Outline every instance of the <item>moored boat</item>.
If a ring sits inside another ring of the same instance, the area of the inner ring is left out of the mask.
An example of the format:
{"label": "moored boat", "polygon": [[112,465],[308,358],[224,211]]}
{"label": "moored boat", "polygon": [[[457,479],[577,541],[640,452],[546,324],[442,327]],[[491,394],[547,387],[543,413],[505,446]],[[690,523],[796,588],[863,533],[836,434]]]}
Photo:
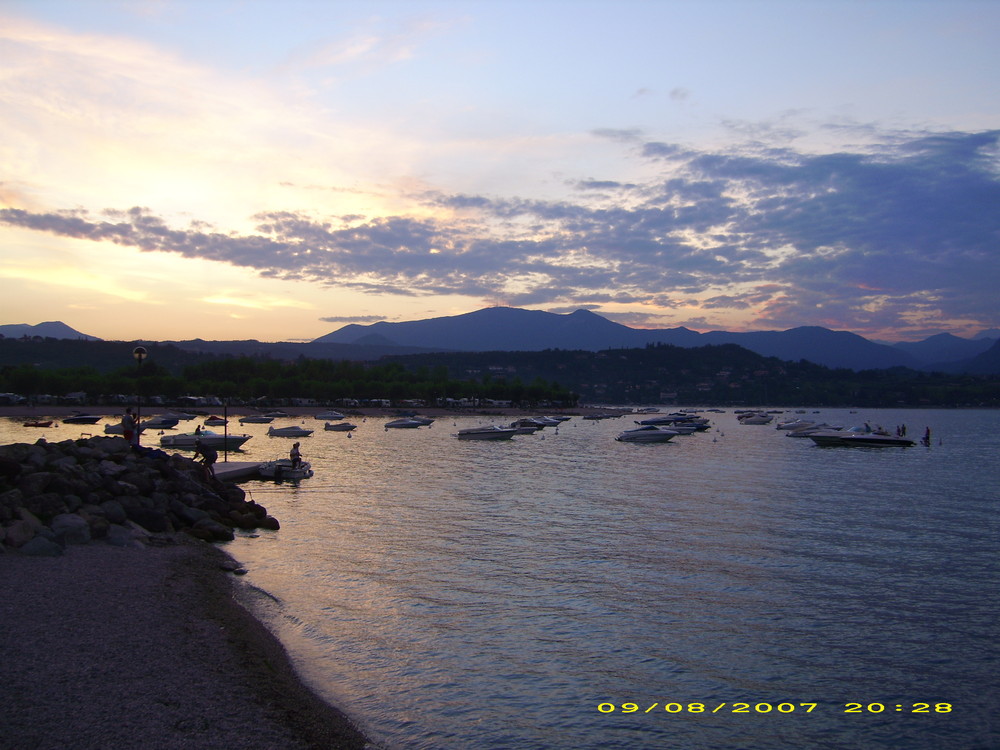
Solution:
{"label": "moored boat", "polygon": [[654,425],[645,425],[634,429],[621,432],[614,440],[624,442],[638,442],[642,443],[663,442],[667,442],[679,433]]}
{"label": "moored boat", "polygon": [[160,446],[185,450],[195,450],[197,441],[207,446],[220,450],[237,450],[246,442],[253,437],[248,434],[220,434],[206,429],[199,432],[185,433],[169,435],[165,435],[160,438]]}
{"label": "moored boat", "polygon": [[339,412],[332,410],[316,414],[314,418],[318,420],[340,420],[345,418],[345,415]]}
{"label": "moored boat", "polygon": [[335,423],[327,422],[324,426],[325,431],[339,431],[348,432],[357,428],[357,426],[348,422],[339,422]]}
{"label": "moored boat", "polygon": [[33,421],[25,422],[23,426],[28,427],[36,427],[45,428],[49,427],[53,424],[53,420],[43,421],[37,421]]}
{"label": "moored boat", "polygon": [[282,480],[283,479],[299,479],[311,477],[314,473],[309,462],[301,461],[298,466],[293,467],[291,459],[283,458],[272,461],[261,463],[257,469],[262,477]]}
{"label": "moored boat", "polygon": [[509,427],[502,427],[495,425],[486,425],[477,427],[460,429],[456,435],[457,438],[465,440],[504,440],[512,438],[517,432],[517,428]]}
{"label": "moored boat", "polygon": [[430,423],[414,418],[402,418],[390,421],[385,424],[385,429],[407,429],[418,428],[426,425]]}
{"label": "moored boat", "polygon": [[78,412],[61,420],[65,424],[95,424],[102,419],[102,415],[95,415],[83,414]]}
{"label": "moored boat", "polygon": [[807,435],[816,445],[824,447],[838,446],[885,447],[907,447],[915,445],[915,441],[899,435],[893,435],[881,427],[871,427],[868,423],[842,431],[834,430],[826,430]]}
{"label": "moored boat", "polygon": [[292,425],[294,426],[291,426],[276,428],[272,426],[268,428],[268,436],[291,437],[309,437],[313,432],[313,430]]}
{"label": "moored boat", "polygon": [[254,424],[264,424],[272,422],[275,417],[266,415],[247,415],[238,419],[241,424],[249,423]]}

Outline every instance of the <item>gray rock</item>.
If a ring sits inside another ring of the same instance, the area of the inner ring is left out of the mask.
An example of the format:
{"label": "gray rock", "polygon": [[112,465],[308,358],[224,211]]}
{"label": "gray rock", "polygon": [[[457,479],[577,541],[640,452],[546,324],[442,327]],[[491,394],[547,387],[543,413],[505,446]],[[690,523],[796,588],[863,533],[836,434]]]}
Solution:
{"label": "gray rock", "polygon": [[68,513],[55,516],[51,523],[51,528],[58,540],[64,544],[85,544],[91,542],[91,534],[90,527],[86,520],[77,514]]}
{"label": "gray rock", "polygon": [[37,531],[29,522],[22,520],[17,520],[6,527],[6,533],[5,544],[14,548],[20,548],[36,536]]}
{"label": "gray rock", "polygon": [[99,504],[104,513],[107,520],[113,524],[121,524],[126,521],[127,515],[124,508],[120,502],[116,500],[108,500]]}
{"label": "gray rock", "polygon": [[113,524],[109,527],[104,540],[109,544],[117,547],[142,546],[142,543],[130,529],[120,525]]}
{"label": "gray rock", "polygon": [[43,557],[53,557],[63,555],[63,548],[57,543],[39,535],[30,540],[20,547],[20,552],[25,555]]}

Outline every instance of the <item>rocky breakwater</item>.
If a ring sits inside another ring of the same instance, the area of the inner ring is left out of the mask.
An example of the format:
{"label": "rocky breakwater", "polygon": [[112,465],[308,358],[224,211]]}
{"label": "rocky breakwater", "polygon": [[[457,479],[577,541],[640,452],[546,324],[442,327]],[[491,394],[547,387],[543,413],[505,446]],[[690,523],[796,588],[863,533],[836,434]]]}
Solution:
{"label": "rocky breakwater", "polygon": [[133,449],[123,438],[98,436],[85,439],[0,446],[0,554],[11,549],[30,555],[59,555],[67,544],[84,544],[98,539],[119,547],[169,539],[178,532],[209,542],[233,540],[234,529],[279,528],[277,520],[268,515],[265,508],[248,499],[241,487],[206,478],[202,465],[189,458],[153,449]]}

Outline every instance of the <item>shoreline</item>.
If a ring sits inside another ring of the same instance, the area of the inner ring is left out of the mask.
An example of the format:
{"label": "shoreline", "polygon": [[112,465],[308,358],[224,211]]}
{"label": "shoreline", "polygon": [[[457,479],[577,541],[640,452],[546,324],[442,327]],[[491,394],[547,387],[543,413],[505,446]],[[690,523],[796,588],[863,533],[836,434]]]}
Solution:
{"label": "shoreline", "polygon": [[[459,416],[482,416],[513,417],[528,414],[545,414],[575,416],[582,416],[598,414],[626,414],[631,412],[633,407],[595,406],[580,406],[580,407],[537,409],[533,410],[509,407],[475,407],[461,408],[427,407],[408,408],[400,407],[333,407],[346,417],[396,417],[402,412],[413,412],[432,417]],[[22,419],[49,417],[56,419],[82,413],[111,417],[121,416],[127,407],[120,405],[82,406],[50,405],[33,405],[0,405],[0,418]],[[318,414],[328,411],[331,407],[306,406],[300,407],[277,407],[266,409],[242,406],[228,407],[228,415],[232,418],[248,415],[261,414],[271,411],[283,411],[291,418],[313,418]],[[142,419],[183,410],[165,407],[143,406]],[[219,407],[212,409],[200,408],[196,411],[187,411],[199,417],[221,416],[223,409]],[[197,423],[197,418],[190,423]]]}
{"label": "shoreline", "polygon": [[181,540],[161,545],[119,548],[97,543],[68,546],[65,554],[52,559],[0,553],[0,646],[4,675],[4,745],[42,750],[65,748],[147,747],[156,750],[274,750],[363,750],[376,748],[347,716],[320,698],[296,674],[284,646],[240,601],[230,555],[221,547],[194,541]]}

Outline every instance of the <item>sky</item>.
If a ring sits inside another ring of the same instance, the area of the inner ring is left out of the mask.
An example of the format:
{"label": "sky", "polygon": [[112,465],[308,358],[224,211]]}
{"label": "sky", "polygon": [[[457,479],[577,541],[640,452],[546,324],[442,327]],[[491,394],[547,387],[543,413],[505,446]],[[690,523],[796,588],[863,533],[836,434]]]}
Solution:
{"label": "sky", "polygon": [[367,0],[0,0],[0,324],[61,321],[86,334],[113,340],[245,339],[306,342],[346,325],[457,315],[497,304],[562,313],[584,308],[631,327],[743,331],[817,325],[887,341],[918,340],[942,331],[968,337],[1000,325],[1000,6],[998,0]]}

